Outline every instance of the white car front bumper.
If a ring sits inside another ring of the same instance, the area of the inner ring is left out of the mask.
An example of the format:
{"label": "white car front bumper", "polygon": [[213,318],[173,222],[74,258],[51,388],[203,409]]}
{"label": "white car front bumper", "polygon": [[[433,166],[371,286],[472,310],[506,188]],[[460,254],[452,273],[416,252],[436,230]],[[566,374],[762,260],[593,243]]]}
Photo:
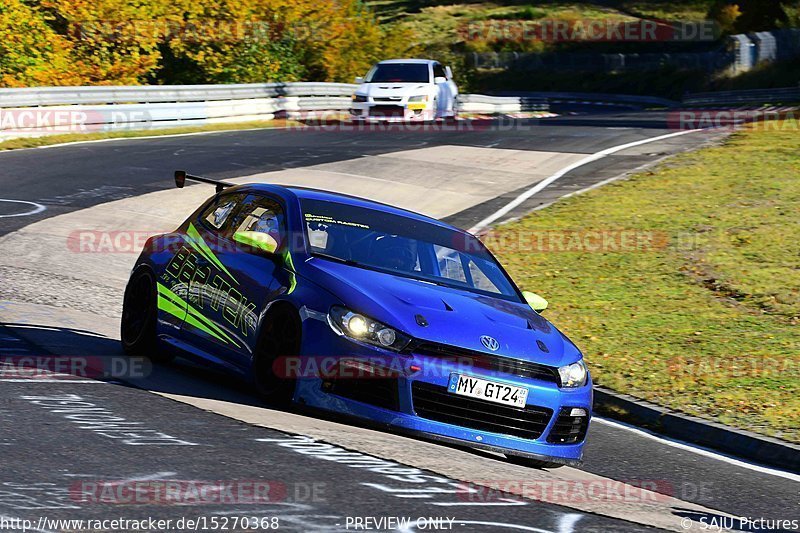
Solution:
{"label": "white car front bumper", "polygon": [[429,102],[376,102],[353,102],[350,111],[351,116],[354,120],[377,121],[394,121],[398,122],[409,121],[418,121],[433,120],[436,114],[434,109]]}

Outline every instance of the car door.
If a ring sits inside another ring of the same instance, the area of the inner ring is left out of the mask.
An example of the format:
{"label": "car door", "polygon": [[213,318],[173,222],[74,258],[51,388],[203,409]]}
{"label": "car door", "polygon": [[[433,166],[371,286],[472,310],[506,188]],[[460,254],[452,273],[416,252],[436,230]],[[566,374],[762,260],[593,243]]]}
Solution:
{"label": "car door", "polygon": [[214,253],[207,245],[216,242],[216,233],[220,231],[238,205],[247,195],[226,193],[216,195],[189,220],[179,233],[181,239],[170,243],[171,255],[158,279],[159,307],[166,311],[160,320],[174,327],[176,337],[184,337],[187,330],[191,336],[192,331],[208,327],[201,301],[198,300],[196,290],[210,274],[210,262],[207,258]]}
{"label": "car door", "polygon": [[[216,243],[214,256],[207,258],[200,268],[205,269],[205,275],[195,277],[196,281],[190,287],[190,302],[194,300],[212,324],[207,330],[200,328],[195,330],[196,340],[199,347],[217,362],[241,370],[247,370],[256,341],[259,318],[267,303],[272,300],[272,291],[279,285],[274,278],[281,269],[278,254],[285,245],[286,233],[285,211],[278,198],[258,193],[248,193],[238,204],[230,219],[216,231],[209,230],[209,224],[197,232],[201,238],[208,236]],[[279,245],[277,254],[268,254],[252,245],[253,234],[268,233]],[[250,240],[242,242],[241,236],[247,234]]]}

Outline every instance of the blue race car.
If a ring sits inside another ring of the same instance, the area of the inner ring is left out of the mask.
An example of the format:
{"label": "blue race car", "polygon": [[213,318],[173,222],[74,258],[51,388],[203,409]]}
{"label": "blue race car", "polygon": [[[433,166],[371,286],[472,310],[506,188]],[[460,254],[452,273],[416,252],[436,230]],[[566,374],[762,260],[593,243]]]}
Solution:
{"label": "blue race car", "polygon": [[124,351],[164,361],[178,353],[212,363],[248,379],[269,401],[297,404],[359,418],[442,441],[502,452],[513,462],[547,468],[580,462],[592,408],[592,383],[578,347],[539,314],[548,303],[533,293],[520,291],[491,253],[472,235],[435,219],[372,201],[319,190],[263,184],[233,185],[176,171],[175,177],[178,188],[188,179],[217,185],[217,192],[172,233],[150,237],[135,265],[125,292],[121,328]]}

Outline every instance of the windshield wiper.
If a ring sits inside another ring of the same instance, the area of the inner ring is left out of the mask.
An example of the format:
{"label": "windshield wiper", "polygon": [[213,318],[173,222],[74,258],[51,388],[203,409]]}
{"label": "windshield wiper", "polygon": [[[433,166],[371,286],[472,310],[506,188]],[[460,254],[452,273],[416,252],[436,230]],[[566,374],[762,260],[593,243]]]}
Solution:
{"label": "windshield wiper", "polygon": [[349,265],[350,266],[365,266],[360,263],[351,259],[346,259],[332,255],[324,253],[316,252],[311,252],[312,257],[318,257],[323,258],[337,262]]}

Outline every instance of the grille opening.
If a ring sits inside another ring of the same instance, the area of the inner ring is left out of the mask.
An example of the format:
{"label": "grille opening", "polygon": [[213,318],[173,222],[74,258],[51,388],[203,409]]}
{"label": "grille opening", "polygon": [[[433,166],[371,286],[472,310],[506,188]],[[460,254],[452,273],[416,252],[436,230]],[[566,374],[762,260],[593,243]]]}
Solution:
{"label": "grille opening", "polygon": [[399,398],[398,383],[396,379],[386,378],[369,378],[367,379],[337,379],[323,382],[322,387],[324,392],[330,393],[360,402],[395,411],[399,411]]}
{"label": "grille opening", "polygon": [[440,422],[452,424],[477,430],[514,436],[533,440],[540,437],[551,419],[553,411],[545,407],[527,406],[523,409],[511,407],[449,393],[446,387],[420,382],[412,382],[412,398],[414,410],[418,416]]}
{"label": "grille opening", "polygon": [[432,343],[421,343],[410,350],[416,354],[441,358],[452,359],[454,363],[462,364],[466,363],[475,368],[485,369],[490,371],[546,381],[560,385],[560,380],[557,368],[537,363],[460,348]]}
{"label": "grille opening", "polygon": [[369,110],[370,116],[381,117],[403,117],[405,114],[405,108],[401,106],[395,105],[373,105]]}
{"label": "grille opening", "polygon": [[557,444],[573,444],[582,442],[585,438],[588,428],[589,419],[588,412],[584,409],[585,416],[571,416],[572,407],[564,407],[560,411],[555,423],[548,436],[547,442]]}

